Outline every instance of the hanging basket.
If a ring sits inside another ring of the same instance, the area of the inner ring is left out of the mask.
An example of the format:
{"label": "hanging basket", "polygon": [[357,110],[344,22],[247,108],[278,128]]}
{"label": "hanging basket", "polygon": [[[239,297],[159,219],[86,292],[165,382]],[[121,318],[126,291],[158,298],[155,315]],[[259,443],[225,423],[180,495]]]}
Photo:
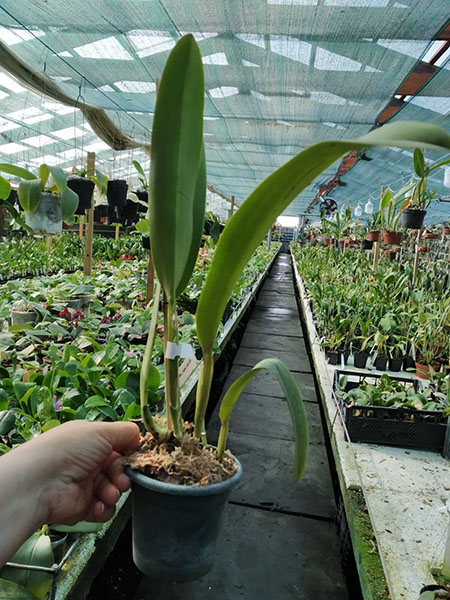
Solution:
{"label": "hanging basket", "polygon": [[401,214],[402,220],[402,226],[409,229],[419,229],[422,227],[425,215],[426,215],[426,211],[422,210],[404,209]]}
{"label": "hanging basket", "polygon": [[380,231],[378,230],[373,230],[368,232],[368,240],[372,242],[374,242],[379,241],[380,233]]}
{"label": "hanging basket", "polygon": [[127,200],[127,196],[128,186],[125,180],[109,180],[107,188],[107,195],[108,205],[116,207],[121,207],[125,205]]}
{"label": "hanging basket", "polygon": [[91,208],[92,196],[94,188],[94,182],[90,179],[83,177],[71,177],[67,179],[67,186],[72,190],[78,195],[79,201],[75,214],[80,215],[84,215],[86,210],[88,210]]}
{"label": "hanging basket", "polygon": [[62,219],[61,196],[57,194],[47,193],[42,193],[41,196],[38,208],[33,213],[25,212],[25,221],[27,225],[37,232],[41,232],[49,234],[59,234],[62,230]]}
{"label": "hanging basket", "polygon": [[147,213],[148,205],[148,194],[147,190],[137,190],[135,193],[139,200],[146,203],[147,206],[143,206],[142,204],[137,204],[137,212],[143,214]]}

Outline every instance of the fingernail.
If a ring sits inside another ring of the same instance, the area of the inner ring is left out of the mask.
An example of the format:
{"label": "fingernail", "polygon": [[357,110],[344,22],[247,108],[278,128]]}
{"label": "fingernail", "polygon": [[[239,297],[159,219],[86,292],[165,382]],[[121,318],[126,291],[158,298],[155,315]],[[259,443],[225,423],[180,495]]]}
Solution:
{"label": "fingernail", "polygon": [[99,506],[100,514],[103,514],[105,510],[105,504],[102,502],[98,502]]}

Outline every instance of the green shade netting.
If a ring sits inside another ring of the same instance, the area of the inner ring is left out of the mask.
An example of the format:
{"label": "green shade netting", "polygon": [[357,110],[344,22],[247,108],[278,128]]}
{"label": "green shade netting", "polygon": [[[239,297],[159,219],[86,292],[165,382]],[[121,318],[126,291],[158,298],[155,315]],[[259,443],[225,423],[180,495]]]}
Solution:
{"label": "green shade netting", "polygon": [[[265,176],[306,146],[327,139],[359,136],[367,132],[403,80],[430,46],[430,42],[445,25],[448,18],[448,0],[188,0],[93,0],[50,0],[43,2],[3,0],[0,9],[0,38],[37,71],[47,73],[69,96],[106,110],[111,119],[129,136],[149,140],[156,94],[156,83],[171,48],[182,33],[193,32],[201,47],[206,75],[205,137],[209,183],[240,203]],[[139,150],[115,153],[92,133],[78,110],[58,104],[12,84],[0,72],[0,158],[30,166],[45,161],[67,168],[85,161],[85,152],[96,151],[98,163],[108,174],[129,177],[132,158],[148,166],[148,158]],[[308,206],[320,185],[334,176],[335,168],[329,170],[299,196],[284,214],[296,215]],[[401,118],[418,118],[402,110]],[[363,165],[369,173],[376,160]],[[381,176],[375,170],[368,180]],[[448,71],[444,82],[448,93]]]}

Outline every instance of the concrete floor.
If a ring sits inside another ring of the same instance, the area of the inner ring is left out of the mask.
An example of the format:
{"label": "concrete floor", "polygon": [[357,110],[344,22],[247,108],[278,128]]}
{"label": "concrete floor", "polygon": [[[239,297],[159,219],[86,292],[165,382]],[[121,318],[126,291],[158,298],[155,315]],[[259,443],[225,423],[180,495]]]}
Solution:
{"label": "concrete floor", "polygon": [[[244,476],[232,494],[216,563],[210,574],[195,582],[169,586],[156,585],[144,579],[135,600],[349,600],[341,568],[336,530],[333,523],[335,504],[320,415],[311,368],[305,346],[294,291],[290,262],[287,254],[281,254],[276,261],[261,291],[227,381],[225,389],[239,376],[261,359],[271,356],[284,360],[301,386],[309,418],[311,439],[309,461],[305,474],[299,484],[292,482],[293,443],[289,412],[278,384],[265,374],[257,375],[248,386],[236,405],[231,418],[228,446],[243,464]],[[219,428],[218,406],[208,426],[210,443],[216,442]]]}

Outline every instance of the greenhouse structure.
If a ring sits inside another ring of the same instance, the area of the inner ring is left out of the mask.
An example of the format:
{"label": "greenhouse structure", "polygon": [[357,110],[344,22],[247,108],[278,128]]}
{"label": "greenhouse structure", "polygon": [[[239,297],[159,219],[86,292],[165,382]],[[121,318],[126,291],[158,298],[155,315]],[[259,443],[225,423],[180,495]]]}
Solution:
{"label": "greenhouse structure", "polygon": [[0,600],[450,600],[450,0],[1,0],[0,5]]}

